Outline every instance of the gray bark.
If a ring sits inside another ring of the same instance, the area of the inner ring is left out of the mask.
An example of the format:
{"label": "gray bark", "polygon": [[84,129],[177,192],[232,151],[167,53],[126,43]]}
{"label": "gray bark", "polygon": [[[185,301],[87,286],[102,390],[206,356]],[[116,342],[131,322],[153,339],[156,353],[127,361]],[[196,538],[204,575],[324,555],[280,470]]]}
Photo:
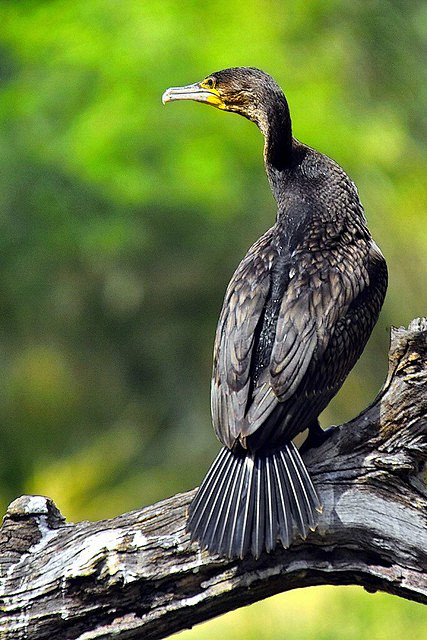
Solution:
{"label": "gray bark", "polygon": [[304,456],[324,506],[319,528],[304,541],[298,541],[288,550],[281,549],[256,561],[249,557],[242,561],[211,557],[189,541],[185,528],[186,509],[195,491],[175,496],[144,509],[99,522],[66,523],[52,501],[42,496],[22,496],[9,505],[0,534],[0,637],[5,640],[78,639],[158,639],[212,617],[279,592],[305,586],[323,584],[359,584],[369,591],[381,590],[427,604],[427,493],[424,474],[427,457],[427,319],[414,320],[408,329],[393,329],[389,360],[389,371],[384,387],[373,404],[354,420],[339,427],[326,443]]}

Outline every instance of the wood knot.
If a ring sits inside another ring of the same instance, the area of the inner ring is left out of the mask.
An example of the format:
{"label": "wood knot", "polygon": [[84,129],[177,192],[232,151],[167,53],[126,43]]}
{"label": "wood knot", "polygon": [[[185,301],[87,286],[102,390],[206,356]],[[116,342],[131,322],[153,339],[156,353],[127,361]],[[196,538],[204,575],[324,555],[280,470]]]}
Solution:
{"label": "wood knot", "polygon": [[9,506],[3,520],[3,524],[0,530],[0,553],[7,554],[13,556],[27,552],[29,548],[38,543],[43,539],[47,539],[52,536],[54,531],[64,524],[65,519],[51,499],[43,496],[25,495],[13,501]]}
{"label": "wood knot", "polygon": [[13,520],[34,519],[39,520],[42,516],[48,528],[57,528],[63,524],[65,519],[51,499],[44,496],[36,495],[23,495],[13,501],[7,509],[5,517]]}

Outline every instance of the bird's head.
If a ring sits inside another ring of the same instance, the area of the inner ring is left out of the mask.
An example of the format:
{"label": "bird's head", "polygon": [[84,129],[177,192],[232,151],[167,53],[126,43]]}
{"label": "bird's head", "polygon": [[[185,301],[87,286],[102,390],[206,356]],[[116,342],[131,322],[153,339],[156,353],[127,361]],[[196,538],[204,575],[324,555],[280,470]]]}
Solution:
{"label": "bird's head", "polygon": [[200,82],[182,87],[172,87],[166,90],[162,97],[163,103],[178,100],[192,100],[208,104],[225,111],[235,112],[255,122],[263,129],[263,123],[272,105],[279,99],[284,99],[283,93],[272,77],[258,69],[250,67],[234,67],[212,73]]}

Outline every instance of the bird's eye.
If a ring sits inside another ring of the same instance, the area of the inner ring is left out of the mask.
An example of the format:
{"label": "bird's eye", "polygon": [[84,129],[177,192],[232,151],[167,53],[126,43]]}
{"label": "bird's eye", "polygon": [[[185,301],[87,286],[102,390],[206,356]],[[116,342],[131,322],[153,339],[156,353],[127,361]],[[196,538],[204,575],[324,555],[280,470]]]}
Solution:
{"label": "bird's eye", "polygon": [[209,77],[204,82],[205,86],[210,89],[213,89],[215,86],[215,81],[213,78]]}

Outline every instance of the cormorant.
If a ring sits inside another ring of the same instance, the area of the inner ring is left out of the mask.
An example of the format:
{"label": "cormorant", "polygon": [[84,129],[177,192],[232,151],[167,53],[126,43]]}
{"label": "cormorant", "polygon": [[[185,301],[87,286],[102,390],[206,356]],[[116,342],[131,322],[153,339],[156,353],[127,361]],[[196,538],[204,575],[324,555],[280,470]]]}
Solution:
{"label": "cormorant", "polygon": [[211,394],[212,419],[216,435],[224,446],[213,463],[190,506],[188,525],[192,540],[197,540],[212,553],[243,558],[250,550],[256,559],[263,551],[272,552],[278,539],[286,549],[298,532],[303,539],[316,527],[322,507],[303,460],[292,439],[308,427],[307,446],[317,445],[325,438],[317,417],[337,392],[362,352],[378,317],[387,289],[387,267],[381,251],[370,235],[355,185],[336,162],[293,138],[288,104],[283,92],[269,75],[255,68],[240,67],[222,70],[211,74],[202,81],[189,86],[169,88],[163,95],[163,103],[176,100],[194,100],[240,114],[256,123],[265,137],[264,158],[267,176],[277,204],[276,222],[249,250],[235,272],[228,286],[216,333]]}

